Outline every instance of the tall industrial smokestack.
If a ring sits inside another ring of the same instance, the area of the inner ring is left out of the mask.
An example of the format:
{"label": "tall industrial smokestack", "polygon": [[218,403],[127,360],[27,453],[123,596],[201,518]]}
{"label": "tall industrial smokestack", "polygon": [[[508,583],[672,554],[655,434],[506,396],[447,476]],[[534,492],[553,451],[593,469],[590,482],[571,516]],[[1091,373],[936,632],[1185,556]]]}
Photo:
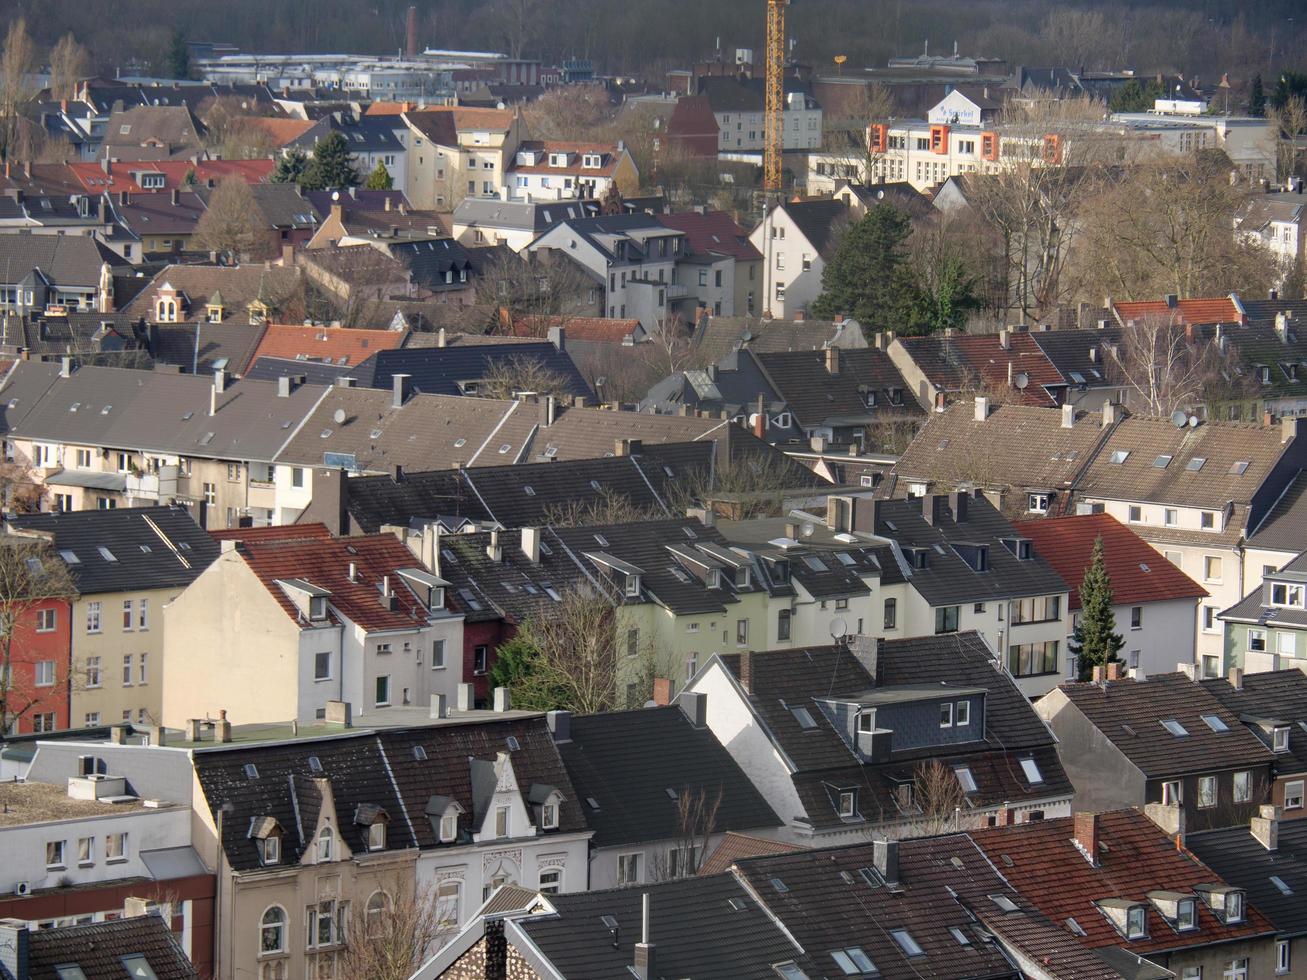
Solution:
{"label": "tall industrial smokestack", "polygon": [[410,59],[416,58],[419,52],[418,43],[418,13],[416,5],[410,5],[407,10],[406,27],[406,57]]}

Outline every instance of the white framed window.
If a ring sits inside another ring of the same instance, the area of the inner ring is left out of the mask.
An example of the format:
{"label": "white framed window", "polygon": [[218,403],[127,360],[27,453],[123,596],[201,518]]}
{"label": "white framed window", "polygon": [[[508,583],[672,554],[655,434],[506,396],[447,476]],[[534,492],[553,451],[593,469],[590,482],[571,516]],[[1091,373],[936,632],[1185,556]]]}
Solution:
{"label": "white framed window", "polygon": [[1206,581],[1215,582],[1222,582],[1222,574],[1223,564],[1221,556],[1204,556],[1204,577]]}
{"label": "white framed window", "polygon": [[1285,810],[1293,810],[1302,809],[1304,805],[1304,780],[1297,780],[1284,783],[1284,800],[1283,805]]}
{"label": "white framed window", "polygon": [[333,844],[334,838],[330,827],[323,827],[319,833],[316,840],[316,859],[318,863],[324,863],[332,860]]}
{"label": "white framed window", "polygon": [[317,652],[314,656],[314,677],[315,681],[331,680],[331,652]]}
{"label": "white framed window", "polygon": [[138,658],[138,684],[143,685],[147,684],[148,674],[147,663],[148,657],[147,653],[142,652]]}
{"label": "white framed window", "polygon": [[970,701],[960,701],[956,703],[955,725],[959,727],[964,727],[970,724]]}
{"label": "white framed window", "polygon": [[618,855],[618,886],[624,886],[638,884],[641,880],[641,851]]}
{"label": "white framed window", "polygon": [[1180,804],[1182,799],[1182,783],[1178,780],[1174,781],[1167,781],[1162,784],[1162,803],[1167,806]]}
{"label": "white framed window", "polygon": [[279,954],[286,952],[286,912],[279,906],[271,906],[262,914],[260,928],[260,944],[259,949],[260,955]]}
{"label": "white framed window", "polygon": [[1251,652],[1264,652],[1267,647],[1267,632],[1263,629],[1257,629],[1249,628],[1247,631],[1247,649]]}
{"label": "white framed window", "polygon": [[542,814],[541,821],[543,829],[557,829],[559,825],[559,810],[557,802],[546,802],[542,807]]}
{"label": "white framed window", "polygon": [[86,866],[93,865],[95,860],[94,855],[94,837],[81,837],[78,841],[78,866]]}
{"label": "white framed window", "polygon": [[1289,751],[1289,729],[1287,726],[1273,727],[1272,734],[1272,748],[1274,753],[1283,753]]}
{"label": "white framed window", "polygon": [[1238,771],[1233,774],[1233,798],[1235,803],[1241,803],[1248,802],[1251,798],[1251,771]]}
{"label": "white framed window", "polygon": [[1049,502],[1050,495],[1047,493],[1028,493],[1028,512],[1033,513],[1046,514],[1049,509]]}
{"label": "white framed window", "polygon": [[1128,939],[1136,939],[1146,936],[1146,909],[1142,906],[1133,906],[1128,909],[1126,935]]}
{"label": "white framed window", "polygon": [[56,680],[56,661],[38,661],[35,665],[35,685],[40,687],[53,686]]}
{"label": "white framed window", "polygon": [[133,673],[132,670],[132,654],[127,654],[123,656],[122,667],[122,682],[123,686],[132,686]]}
{"label": "white framed window", "polygon": [[1196,902],[1192,898],[1180,900],[1177,904],[1176,929],[1180,931],[1192,930],[1197,927]]}
{"label": "white framed window", "polygon": [[101,632],[101,601],[89,601],[86,606],[86,633],[93,634]]}
{"label": "white framed window", "polygon": [[46,843],[46,865],[48,869],[62,869],[65,865],[65,858],[66,840],[53,840]]}
{"label": "white framed window", "polygon": [[856,793],[852,791],[841,791],[839,794],[839,816],[844,817],[852,817],[856,815]]}
{"label": "white framed window", "polygon": [[36,631],[43,633],[56,631],[57,625],[57,610],[52,608],[37,610],[37,622]]}
{"label": "white framed window", "polygon": [[939,723],[941,728],[949,728],[953,727],[953,702],[947,702],[940,705],[940,719]]}
{"label": "white framed window", "polygon": [[453,812],[446,812],[441,818],[439,832],[439,838],[441,843],[449,843],[456,840],[458,832],[458,821],[457,814]]}
{"label": "white framed window", "polygon": [[558,868],[548,868],[540,871],[539,878],[539,892],[545,894],[559,894],[563,889],[563,870]]}
{"label": "white framed window", "polygon": [[1198,793],[1197,806],[1201,809],[1215,808],[1217,801],[1217,776],[1211,776],[1200,776],[1198,780]]}
{"label": "white framed window", "polygon": [[446,641],[443,639],[435,639],[432,644],[432,656],[431,665],[432,669],[444,669],[446,665],[445,654],[445,647]]}
{"label": "white framed window", "polygon": [[386,845],[386,835],[387,825],[385,821],[380,819],[368,826],[367,841],[368,850],[373,851],[385,850]]}
{"label": "white framed window", "polygon": [[272,834],[260,842],[260,856],[262,864],[267,865],[276,865],[280,859],[280,836],[276,834]]}
{"label": "white framed window", "polygon": [[106,835],[105,840],[105,858],[107,862],[124,861],[128,859],[128,832],[117,832]]}
{"label": "white framed window", "polygon": [[143,631],[149,629],[149,602],[148,598],[142,598],[138,600],[137,609],[137,629]]}
{"label": "white framed window", "polygon": [[1223,980],[1248,980],[1248,959],[1237,959],[1229,962],[1223,972]]}
{"label": "white framed window", "polygon": [[1284,974],[1289,972],[1291,967],[1291,945],[1290,940],[1284,939],[1276,941],[1276,974]]}
{"label": "white framed window", "polygon": [[457,879],[446,879],[437,886],[436,899],[436,918],[438,927],[445,929],[457,927],[459,922],[462,887],[462,881]]}
{"label": "white framed window", "polygon": [[510,836],[510,814],[511,808],[508,806],[500,806],[496,808],[495,819],[495,829],[496,837],[502,838]]}

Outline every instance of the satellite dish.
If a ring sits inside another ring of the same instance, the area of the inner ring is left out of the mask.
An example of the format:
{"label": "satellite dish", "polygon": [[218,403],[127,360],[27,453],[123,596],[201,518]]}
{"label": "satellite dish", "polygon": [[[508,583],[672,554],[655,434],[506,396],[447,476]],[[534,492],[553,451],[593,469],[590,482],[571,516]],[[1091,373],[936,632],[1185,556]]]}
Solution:
{"label": "satellite dish", "polygon": [[332,202],[337,202],[340,198],[340,194],[338,190],[334,190],[336,191],[332,191],[331,198]]}
{"label": "satellite dish", "polygon": [[877,191],[877,200],[883,200],[886,192],[882,189]]}
{"label": "satellite dish", "polygon": [[1196,428],[1200,424],[1200,420],[1196,415],[1188,417],[1187,423],[1190,428]]}
{"label": "satellite dish", "polygon": [[1171,418],[1172,424],[1177,428],[1184,428],[1187,424],[1188,420],[1186,414],[1182,411],[1178,410],[1173,412]]}
{"label": "satellite dish", "polygon": [[805,523],[802,528],[802,535],[805,537],[811,537],[814,532],[814,526],[810,523]]}
{"label": "satellite dish", "polygon": [[1023,390],[1029,385],[1029,376],[1024,372],[1018,372],[1013,379],[1014,386],[1019,390]]}
{"label": "satellite dish", "polygon": [[830,623],[830,634],[837,643],[847,635],[847,623],[842,617],[836,617]]}
{"label": "satellite dish", "polygon": [[336,424],[340,425],[345,423],[347,416],[345,411],[343,408],[339,408],[333,413],[333,418]]}

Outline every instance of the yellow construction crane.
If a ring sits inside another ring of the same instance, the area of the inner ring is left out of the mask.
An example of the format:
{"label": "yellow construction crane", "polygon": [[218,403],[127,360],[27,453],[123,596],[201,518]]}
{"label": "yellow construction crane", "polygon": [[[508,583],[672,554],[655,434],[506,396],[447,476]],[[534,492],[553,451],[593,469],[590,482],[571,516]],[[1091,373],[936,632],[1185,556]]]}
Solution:
{"label": "yellow construction crane", "polygon": [[764,189],[771,195],[782,190],[782,169],[785,47],[785,7],[790,0],[767,0],[767,16],[765,58],[765,113],[764,136]]}

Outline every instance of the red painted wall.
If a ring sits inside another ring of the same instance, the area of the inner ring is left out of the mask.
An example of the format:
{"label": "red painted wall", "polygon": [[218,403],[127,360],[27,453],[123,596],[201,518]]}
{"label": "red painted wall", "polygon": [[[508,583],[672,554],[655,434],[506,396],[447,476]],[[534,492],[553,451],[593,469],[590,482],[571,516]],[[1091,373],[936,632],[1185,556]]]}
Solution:
{"label": "red painted wall", "polygon": [[[71,660],[71,604],[68,600],[51,598],[24,605],[18,617],[11,648],[13,687],[10,697],[10,712],[23,711],[18,723],[18,733],[35,733],[38,714],[55,713],[54,729],[70,728],[69,711],[69,675]],[[51,660],[54,664],[54,685],[37,687],[37,663]],[[54,611],[55,622],[52,630],[38,632],[38,617],[44,611]]]}

